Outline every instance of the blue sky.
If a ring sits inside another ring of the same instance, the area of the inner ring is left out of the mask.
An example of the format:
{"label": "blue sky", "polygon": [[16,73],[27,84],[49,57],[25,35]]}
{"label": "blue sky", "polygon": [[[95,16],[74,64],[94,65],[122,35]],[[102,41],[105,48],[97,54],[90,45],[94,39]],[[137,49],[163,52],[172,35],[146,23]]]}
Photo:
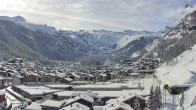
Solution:
{"label": "blue sky", "polygon": [[155,31],[159,30],[163,28],[167,25],[172,26],[176,21],[184,13],[185,5],[186,4],[196,5],[196,0],[6,0],[0,0],[1,4],[0,5],[0,15],[7,16],[13,16],[20,15],[26,18],[26,20],[30,22],[50,25],[56,27],[57,29],[78,30],[92,30],[103,29],[116,31],[129,30],[151,30]]}

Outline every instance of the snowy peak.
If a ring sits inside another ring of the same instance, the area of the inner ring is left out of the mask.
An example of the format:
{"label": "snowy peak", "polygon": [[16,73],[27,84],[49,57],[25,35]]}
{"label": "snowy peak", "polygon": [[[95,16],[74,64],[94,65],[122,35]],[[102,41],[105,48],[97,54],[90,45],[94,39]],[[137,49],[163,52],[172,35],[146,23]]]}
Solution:
{"label": "snowy peak", "polygon": [[168,39],[178,38],[182,38],[184,34],[189,33],[195,29],[196,23],[196,10],[194,10],[187,14],[186,15],[184,18],[180,19],[180,20],[176,25],[171,31],[171,32],[166,35],[165,39],[166,39],[170,38]]}
{"label": "snowy peak", "polygon": [[16,16],[11,18],[15,21],[22,22],[26,22],[26,19],[21,16]]}
{"label": "snowy peak", "polygon": [[116,46],[116,50],[120,50],[119,49],[124,47],[125,46],[129,43],[135,40],[142,38],[142,37],[147,39],[150,38],[155,38],[163,36],[163,33],[157,32],[143,31],[137,31],[139,32],[135,31],[131,31],[133,32],[131,34],[130,31],[126,31],[126,33],[129,32],[129,35],[126,35],[121,39],[117,42]]}
{"label": "snowy peak", "polygon": [[[116,32],[105,30],[101,29],[103,30],[97,30],[89,31],[81,30],[76,32],[72,31],[63,31],[64,36],[66,36],[71,38],[75,40],[81,44],[86,46],[90,51],[88,51],[89,54],[98,55],[102,56],[106,54],[111,54],[115,51],[117,51],[124,47],[129,48],[129,46],[126,46],[128,44],[133,41],[137,40],[137,42],[143,41],[139,38],[147,39],[145,40],[150,40],[154,39],[163,35],[163,34],[158,32],[144,31],[136,31],[128,30],[120,32]],[[135,42],[133,45],[136,44]]]}
{"label": "snowy peak", "polygon": [[12,21],[17,22],[26,22],[26,19],[21,16],[10,17],[6,16],[0,16],[0,19]]}
{"label": "snowy peak", "polygon": [[37,31],[41,31],[41,32],[50,34],[54,35],[56,33],[56,29],[53,27],[45,25],[47,24],[43,25],[41,24],[37,24],[31,23],[26,21],[24,17],[20,16],[11,17],[5,16],[0,16],[0,19],[4,20],[8,20],[16,23],[17,24],[18,24],[28,29],[32,30],[36,32]]}
{"label": "snowy peak", "polygon": [[[195,37],[196,29],[196,10],[193,8],[191,8],[185,16],[178,21],[178,23],[176,23],[170,31],[161,38],[154,41],[153,42],[152,44],[148,45],[145,49],[148,53],[149,54],[156,54],[157,57],[162,58],[160,59],[164,62],[169,62],[171,61],[183,52],[190,49],[192,46],[196,44],[196,35]],[[146,54],[145,52],[144,54]]]}

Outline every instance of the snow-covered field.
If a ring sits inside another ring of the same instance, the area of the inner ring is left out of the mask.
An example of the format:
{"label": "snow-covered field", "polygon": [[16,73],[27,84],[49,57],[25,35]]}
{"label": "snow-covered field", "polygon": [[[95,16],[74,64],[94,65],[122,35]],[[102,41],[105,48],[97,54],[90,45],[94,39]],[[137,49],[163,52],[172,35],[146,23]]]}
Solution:
{"label": "snow-covered field", "polygon": [[[171,86],[176,85],[191,85],[190,89],[184,92],[184,97],[185,97],[184,101],[184,105],[185,109],[196,110],[191,108],[190,106],[194,99],[196,95],[196,45],[194,45],[191,49],[184,52],[173,60],[172,63],[165,65],[167,64],[162,65],[161,67],[157,69],[157,73],[158,79],[160,79],[163,85],[167,84]],[[167,93],[167,103],[169,103],[173,101],[173,96]],[[179,106],[179,102],[178,101],[180,96],[174,96],[174,98],[176,101],[175,105]],[[168,108],[168,107],[169,106],[165,107]],[[193,106],[192,108],[194,108]]]}
{"label": "snow-covered field", "polygon": [[195,68],[196,62],[196,45],[192,47],[193,48],[184,52],[176,58],[175,58],[173,62],[167,65],[165,64],[161,67],[157,69],[158,76],[163,82],[168,84],[170,85],[187,84],[192,84],[196,83],[196,66]]}

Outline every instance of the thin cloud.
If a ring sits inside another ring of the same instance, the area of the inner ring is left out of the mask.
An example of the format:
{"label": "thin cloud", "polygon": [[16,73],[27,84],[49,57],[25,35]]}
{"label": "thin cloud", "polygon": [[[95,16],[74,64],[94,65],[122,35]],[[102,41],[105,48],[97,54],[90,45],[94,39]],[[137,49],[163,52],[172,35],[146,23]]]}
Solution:
{"label": "thin cloud", "polygon": [[30,22],[46,24],[54,26],[59,29],[63,28],[75,30],[85,29],[87,30],[102,29],[113,30],[118,31],[131,29],[136,30],[157,30],[162,28],[166,25],[172,25],[177,18],[181,16],[181,13],[184,9],[185,4],[189,3],[194,5],[196,2],[193,0],[177,0],[179,1],[173,0],[149,0],[148,2],[145,0],[85,0],[27,0],[8,0],[4,3],[3,0],[0,0],[1,4],[0,5],[0,9],[1,15],[10,16],[21,15],[25,17]]}

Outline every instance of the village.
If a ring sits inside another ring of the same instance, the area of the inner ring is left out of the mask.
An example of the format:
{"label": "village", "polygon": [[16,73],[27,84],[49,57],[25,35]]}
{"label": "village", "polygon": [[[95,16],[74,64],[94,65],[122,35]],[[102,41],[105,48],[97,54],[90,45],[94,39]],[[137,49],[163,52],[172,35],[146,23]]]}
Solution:
{"label": "village", "polygon": [[[118,68],[113,67],[101,66],[93,68],[85,68],[81,69],[81,67],[76,68],[76,66],[67,66],[63,65],[54,67],[50,66],[43,66],[38,67],[33,63],[28,63],[25,59],[21,58],[13,58],[7,61],[1,61],[0,70],[0,85],[1,89],[0,98],[1,108],[7,110],[18,110],[22,109],[27,110],[144,110],[148,109],[153,106],[149,103],[155,103],[149,101],[152,97],[152,92],[159,90],[159,94],[157,94],[158,99],[153,101],[159,102],[155,108],[160,108],[162,103],[161,93],[160,88],[154,75],[155,70],[159,65],[159,60],[152,58],[145,58],[139,59],[124,60],[122,66],[118,66]],[[154,90],[152,89],[152,85],[154,86]]]}

